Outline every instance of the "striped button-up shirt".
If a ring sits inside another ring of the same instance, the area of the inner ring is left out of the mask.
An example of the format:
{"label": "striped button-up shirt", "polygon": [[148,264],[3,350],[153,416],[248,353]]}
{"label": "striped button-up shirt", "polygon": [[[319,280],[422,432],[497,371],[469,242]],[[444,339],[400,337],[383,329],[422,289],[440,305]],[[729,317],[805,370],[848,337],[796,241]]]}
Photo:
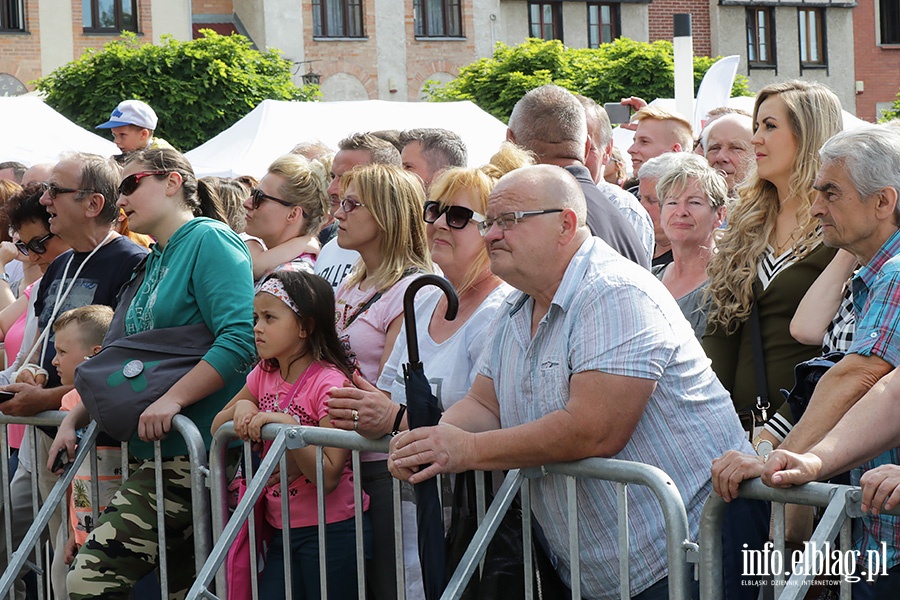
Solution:
{"label": "striped button-up shirt", "polygon": [[[571,376],[577,373],[594,371],[652,380],[658,383],[628,444],[615,458],[652,464],[666,472],[676,484],[687,507],[692,537],[696,539],[701,508],[711,491],[710,468],[712,460],[731,448],[751,452],[728,394],[710,368],[710,363],[672,296],[652,274],[622,257],[597,237],[585,240],[567,268],[548,311],[531,337],[532,298],[519,292],[511,295],[495,324],[495,335],[486,351],[480,373],[492,379],[500,407],[501,427],[508,428],[538,419],[567,406]],[[615,484],[583,478],[577,484],[582,590],[585,598],[618,598],[618,553]],[[658,502],[645,487],[629,486],[629,553],[632,593],[639,593],[667,575],[664,520]],[[533,510],[544,531],[562,577],[568,584],[571,572],[567,544],[565,479],[551,474],[534,482]]]}

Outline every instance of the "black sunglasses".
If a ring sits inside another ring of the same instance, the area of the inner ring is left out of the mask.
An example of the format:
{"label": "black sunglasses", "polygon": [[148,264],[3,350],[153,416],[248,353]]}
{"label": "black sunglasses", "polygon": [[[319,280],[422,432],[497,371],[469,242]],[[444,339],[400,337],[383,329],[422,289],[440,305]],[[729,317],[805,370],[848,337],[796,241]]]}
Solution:
{"label": "black sunglasses", "polygon": [[295,206],[294,204],[270,195],[265,194],[258,188],[254,187],[251,191],[250,197],[251,201],[251,205],[254,210],[258,209],[264,200],[268,200],[273,201],[286,207],[291,207]]}
{"label": "black sunglasses", "polygon": [[167,175],[169,171],[147,171],[133,174],[124,178],[118,187],[117,192],[119,196],[125,195],[125,196],[133,194],[139,186],[141,180],[149,176]]}
{"label": "black sunglasses", "polygon": [[427,201],[424,205],[423,218],[426,223],[432,224],[436,222],[442,214],[446,214],[446,220],[448,227],[456,229],[464,229],[471,220],[479,223],[485,220],[484,216],[468,208],[454,205],[445,205],[442,209],[439,202],[435,201]]}
{"label": "black sunglasses", "polygon": [[41,255],[47,252],[46,242],[55,235],[51,232],[40,238],[35,238],[26,243],[20,240],[15,242],[15,245],[19,252],[25,256],[29,256],[29,252],[33,252],[37,255]]}
{"label": "black sunglasses", "polygon": [[82,194],[85,193],[94,193],[95,190],[68,188],[63,188],[54,183],[43,182],[41,185],[44,192],[46,192],[51,199],[55,200],[59,194],[76,193]]}

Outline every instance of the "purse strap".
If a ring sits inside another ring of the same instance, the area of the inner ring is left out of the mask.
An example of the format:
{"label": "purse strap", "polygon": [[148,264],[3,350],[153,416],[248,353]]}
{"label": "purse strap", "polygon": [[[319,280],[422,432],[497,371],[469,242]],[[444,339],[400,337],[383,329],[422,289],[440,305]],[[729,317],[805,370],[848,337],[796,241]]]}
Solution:
{"label": "purse strap", "polygon": [[770,407],[767,383],[767,379],[763,348],[759,313],[758,310],[758,302],[754,292],[754,300],[749,317],[751,332],[751,338],[753,350],[753,358],[757,392],[756,399],[756,409],[760,411],[765,417],[765,413]]}
{"label": "purse strap", "polygon": [[378,300],[382,297],[383,293],[382,292],[378,292],[370,298],[356,311],[355,311],[345,323],[343,329],[345,330],[349,328],[350,326],[356,319],[358,317],[366,311]]}

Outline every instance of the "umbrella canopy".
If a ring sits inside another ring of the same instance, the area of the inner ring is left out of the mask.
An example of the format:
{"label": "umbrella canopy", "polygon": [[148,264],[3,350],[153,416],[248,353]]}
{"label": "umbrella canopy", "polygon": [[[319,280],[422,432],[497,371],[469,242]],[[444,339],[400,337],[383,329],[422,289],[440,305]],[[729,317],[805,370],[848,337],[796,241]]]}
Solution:
{"label": "umbrella canopy", "polygon": [[[426,285],[434,285],[442,289],[448,298],[448,306],[445,316],[447,320],[455,319],[458,309],[458,298],[452,285],[444,278],[430,274],[421,276],[411,283],[404,294],[404,322],[406,331],[409,362],[403,368],[406,391],[408,423],[410,429],[437,425],[442,414],[437,398],[433,395],[422,364],[419,359],[417,335],[414,310],[414,302],[417,291]],[[431,478],[424,482],[415,484],[418,544],[426,600],[437,600],[441,595],[446,584],[444,530],[436,478]]]}

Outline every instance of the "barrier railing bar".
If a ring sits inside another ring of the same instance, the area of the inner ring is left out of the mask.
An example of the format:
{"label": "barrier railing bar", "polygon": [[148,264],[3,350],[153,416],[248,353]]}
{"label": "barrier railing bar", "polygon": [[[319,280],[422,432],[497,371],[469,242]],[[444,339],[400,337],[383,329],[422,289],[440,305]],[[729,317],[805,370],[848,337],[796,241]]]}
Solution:
{"label": "barrier railing bar", "polygon": [[615,459],[597,458],[590,458],[568,463],[563,463],[543,466],[541,470],[547,473],[556,473],[576,477],[596,478],[645,486],[653,492],[660,504],[666,526],[669,593],[670,600],[685,599],[690,597],[690,583],[687,555],[696,549],[696,544],[690,541],[687,515],[683,500],[676,486],[669,476],[660,469],[651,465]]}
{"label": "barrier railing bar", "polygon": [[[363,509],[361,477],[354,476],[353,481],[354,514],[356,552],[356,560],[360,576],[357,581],[358,598],[366,598],[365,575],[365,567]],[[353,473],[357,474],[361,472],[361,463],[359,451],[353,450],[351,454],[352,469]]]}
{"label": "barrier railing bar", "polygon": [[522,524],[524,556],[525,596],[527,600],[533,600],[534,594],[534,555],[533,550],[534,546],[532,524],[531,520],[530,483],[529,478],[523,478],[521,484],[520,492],[519,496],[522,509]]}
{"label": "barrier railing bar", "polygon": [[620,593],[622,598],[626,599],[630,598],[630,587],[629,548],[628,511],[627,484],[618,481],[616,485],[617,499],[618,533],[619,543],[619,561]]}
{"label": "barrier railing bar", "polygon": [[[254,513],[248,520],[248,537],[249,541],[251,573],[258,573],[258,544],[257,538],[259,534],[256,527],[256,519]],[[245,482],[250,481],[253,476],[253,455],[250,443],[244,443],[242,446],[244,461],[244,470],[242,474],[245,478]],[[251,598],[255,600],[259,598],[258,581],[258,577],[251,577]],[[222,587],[217,590],[224,593],[226,583],[224,581]],[[227,574],[227,570],[222,568],[222,573]]]}
{"label": "barrier railing bar", "polygon": [[159,580],[161,592],[161,597],[168,598],[168,563],[167,558],[168,550],[166,546],[165,521],[165,493],[162,474],[162,456],[160,443],[157,440],[154,444],[154,468],[156,503],[156,511],[158,532]]}
{"label": "barrier railing bar", "polygon": [[393,513],[394,531],[395,571],[397,594],[398,600],[405,600],[406,593],[405,576],[405,558],[403,554],[402,502],[401,493],[401,482],[397,479],[392,477],[392,491]]}
{"label": "barrier railing bar", "polygon": [[520,487],[524,477],[520,470],[514,469],[509,471],[486,514],[484,521],[479,527],[468,546],[442,595],[440,600],[458,600],[462,595],[478,564],[482,560],[489,544],[515,497]]}
{"label": "barrier railing bar", "polygon": [[[841,549],[844,550],[851,548],[852,544],[852,519],[846,518],[841,526],[840,539]],[[851,596],[851,590],[852,586],[849,580],[844,577],[840,577],[840,600],[850,600]]]}
{"label": "barrier railing bar", "polygon": [[[268,479],[274,472],[279,457],[287,446],[286,429],[272,431],[268,425],[263,428],[263,435],[275,433],[269,452],[261,462],[253,478],[248,480],[247,489],[244,496],[238,504],[232,516],[225,524],[222,533],[218,538],[210,553],[209,558],[198,573],[195,581],[188,593],[187,598],[210,597],[206,589],[224,561],[231,545],[234,541],[240,528],[254,509],[256,502],[263,492]],[[234,435],[233,425],[229,423],[220,428],[214,439],[218,441],[217,447],[227,446],[226,434]],[[218,592],[222,595],[227,587],[223,586]]]}
{"label": "barrier railing bar", "polygon": [[[39,541],[52,513],[65,497],[67,489],[71,484],[77,470],[89,454],[91,446],[95,443],[98,432],[97,423],[91,422],[78,447],[71,467],[59,479],[52,489],[46,501],[37,512],[35,519],[20,545],[9,557],[9,562],[0,580],[0,597],[5,596],[11,592],[17,575],[25,564],[28,555]],[[33,458],[35,470],[46,466],[37,464],[37,451]],[[33,492],[37,492],[37,475],[33,479]],[[43,586],[39,586],[38,595],[43,597]],[[38,562],[37,568],[42,568],[41,562]],[[35,506],[40,505],[38,500]]]}
{"label": "barrier railing bar", "polygon": [[[571,577],[570,578],[572,598],[577,599],[582,597],[581,592],[580,570],[581,572],[578,526],[576,477],[566,476],[566,489],[568,521],[570,568]],[[628,583],[626,579],[625,584],[627,588]]]}
{"label": "barrier railing bar", "polygon": [[[774,539],[774,549],[778,551],[778,556],[785,556],[786,542],[786,505],[779,503],[774,503],[771,505],[772,517],[772,536]],[[784,588],[785,575],[782,571],[775,576],[776,585],[780,585],[780,589],[775,592],[776,599]]]}
{"label": "barrier railing bar", "polygon": [[[9,464],[10,458],[8,444],[8,429],[6,423],[0,426],[0,446],[2,446],[2,464],[0,464],[0,479],[2,479],[2,492],[3,496],[9,509],[4,510],[4,516],[6,557],[10,557],[13,553],[12,524],[11,475],[10,477]],[[14,600],[14,590],[10,587],[10,600]]]}
{"label": "barrier railing bar", "polygon": [[[96,443],[91,448],[90,458],[91,462],[91,500],[92,504],[91,509],[91,514],[93,527],[96,527],[99,516],[100,497],[99,472],[99,463]],[[65,527],[66,538],[67,540],[69,528]]]}
{"label": "barrier railing bar", "polygon": [[[281,498],[282,526],[281,539],[283,555],[283,561],[285,588],[285,593],[287,598],[293,598],[292,589],[292,585],[293,575],[291,567],[290,522],[290,511],[288,487],[288,481],[287,456],[282,450],[278,458],[279,463]],[[286,436],[290,437],[291,432],[287,431]]]}
{"label": "barrier railing bar", "polygon": [[[207,486],[207,482],[209,475],[207,450],[202,435],[194,422],[184,415],[175,415],[172,422],[173,429],[180,434],[188,450],[191,473],[191,487],[193,518],[193,534],[195,550],[195,573],[199,571],[205,563],[211,549],[211,525],[207,517],[210,513],[210,499]],[[123,454],[127,452],[127,447],[123,447]]]}
{"label": "barrier railing bar", "polygon": [[327,549],[326,528],[327,524],[324,463],[324,446],[316,446],[316,477],[317,505],[319,517],[317,520],[319,547],[319,562],[320,592],[322,598],[327,598],[327,575],[328,571],[327,566]]}

